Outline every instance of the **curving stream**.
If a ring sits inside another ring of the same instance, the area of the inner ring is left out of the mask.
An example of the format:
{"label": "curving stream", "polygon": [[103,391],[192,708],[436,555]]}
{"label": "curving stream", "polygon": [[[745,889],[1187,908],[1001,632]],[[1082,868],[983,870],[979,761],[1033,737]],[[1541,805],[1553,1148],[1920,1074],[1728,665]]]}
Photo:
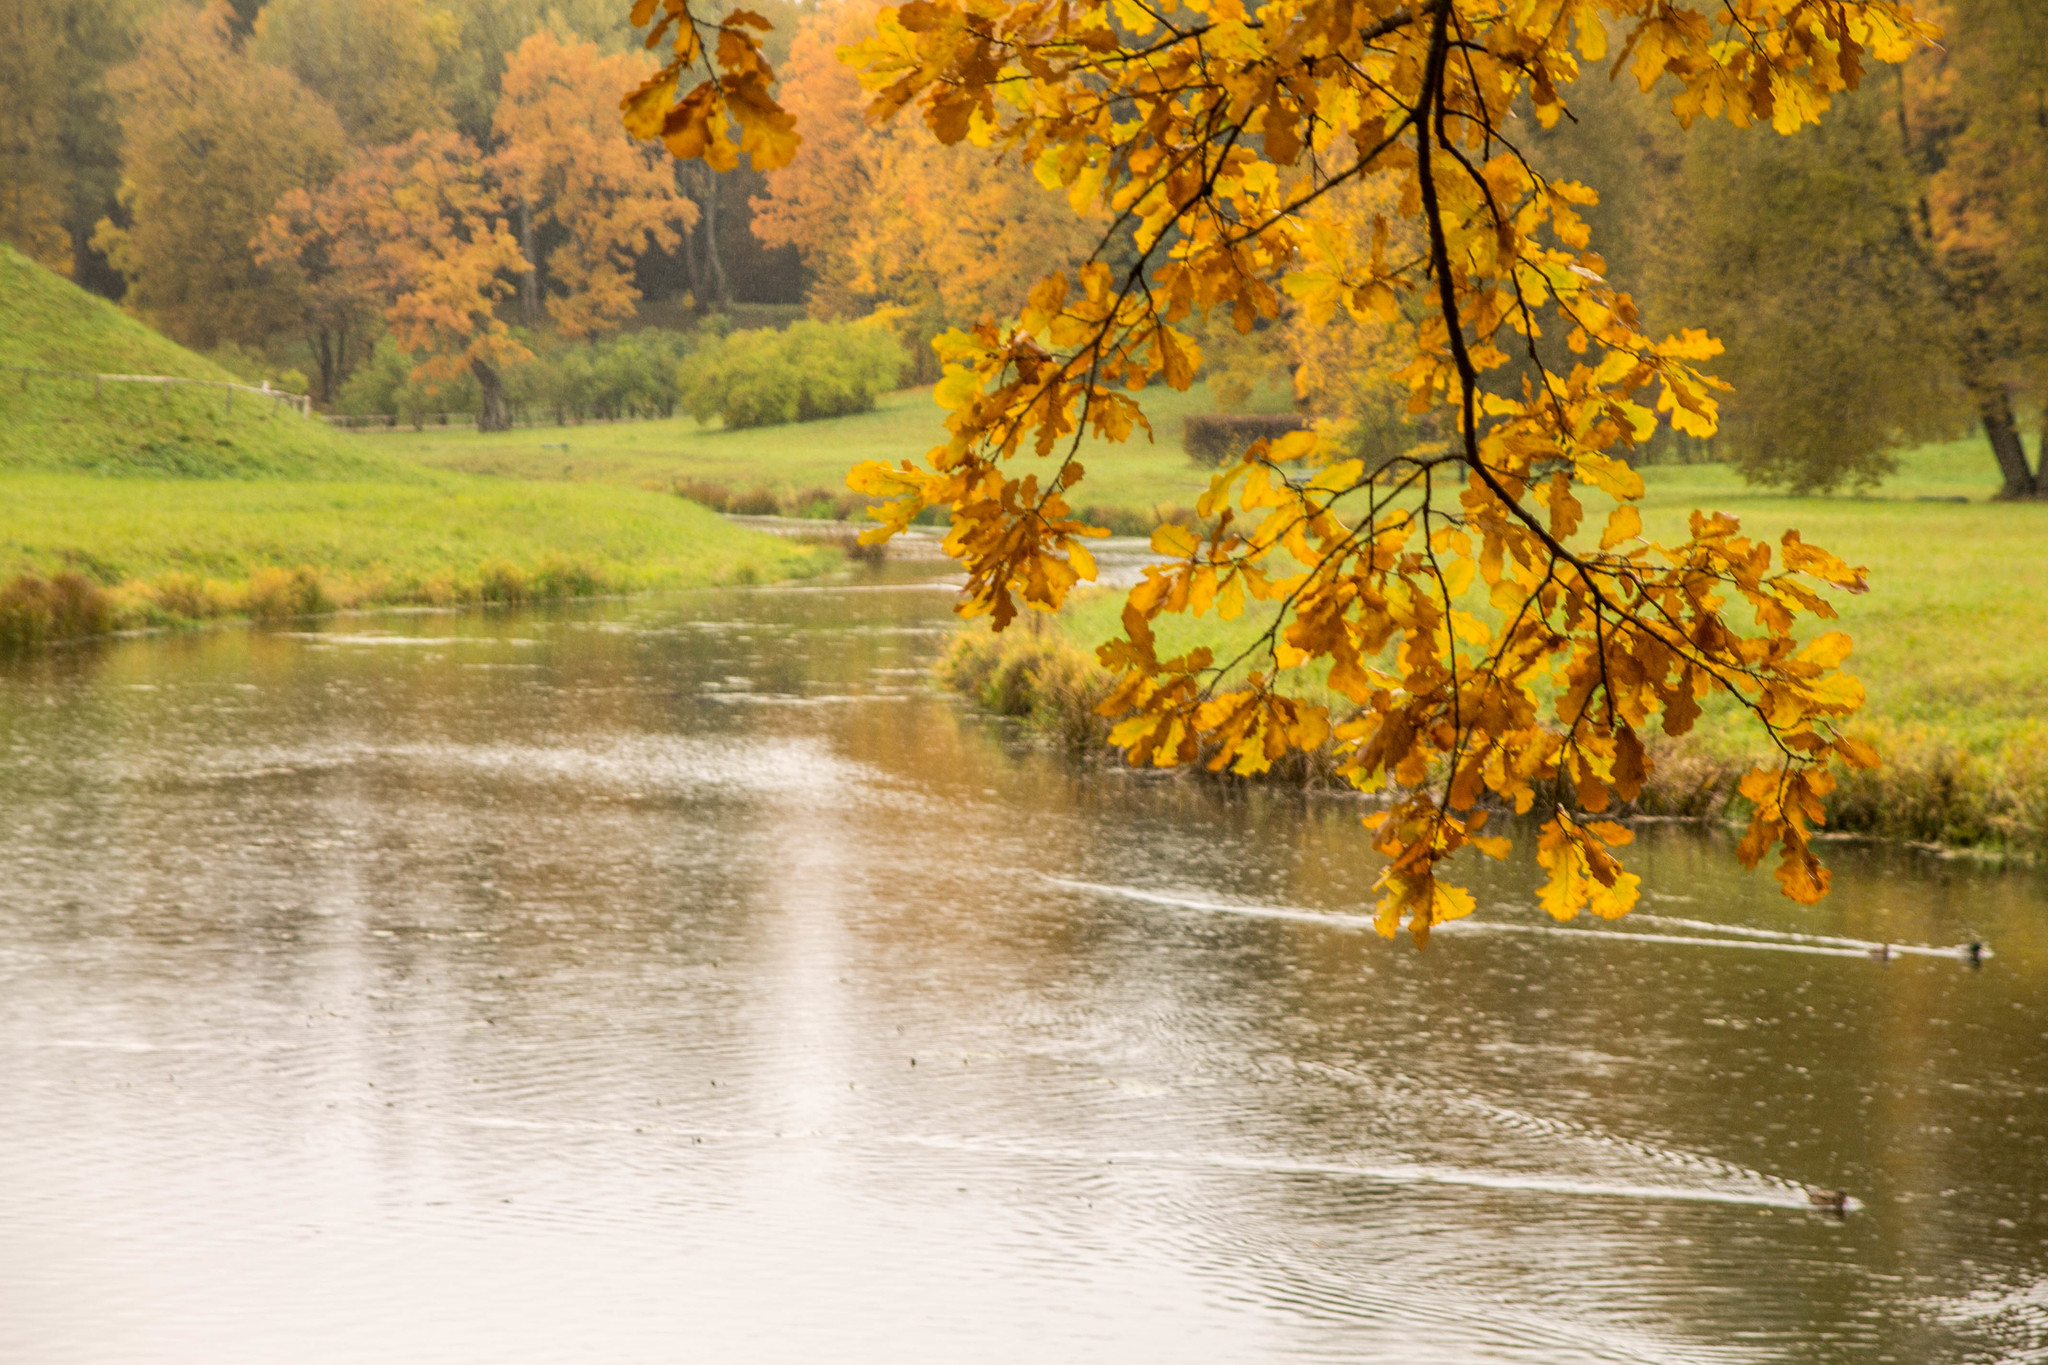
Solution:
{"label": "curving stream", "polygon": [[[1358,918],[1373,870],[1352,802],[1127,775],[1032,751],[921,683],[950,626],[948,593],[915,565],[833,583],[603,603],[548,612],[353,618],[301,633],[223,633],[119,642],[0,669],[0,1360],[30,1362],[1358,1362],[2048,1362],[2048,879],[1893,849],[1835,844],[1836,895],[1803,912],[1735,868],[1728,839],[1647,826],[1632,855],[1650,894],[1626,922],[1553,928],[1533,907],[1527,862],[1473,867],[1483,911],[1421,953],[1377,939]],[[1805,1185],[1848,1188],[1846,1217],[1812,1209]],[[1956,950],[1974,935],[1993,949],[1976,970]]]}

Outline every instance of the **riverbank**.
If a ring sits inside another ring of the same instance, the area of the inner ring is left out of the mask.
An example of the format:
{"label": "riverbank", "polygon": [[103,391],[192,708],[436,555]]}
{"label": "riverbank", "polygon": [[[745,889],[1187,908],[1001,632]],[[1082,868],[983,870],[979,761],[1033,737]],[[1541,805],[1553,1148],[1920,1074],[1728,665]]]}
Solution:
{"label": "riverbank", "polygon": [[0,474],[0,561],[12,574],[0,591],[0,647],[19,648],[122,629],[239,617],[269,619],[380,605],[510,602],[768,581],[819,574],[843,561],[839,551],[751,531],[682,499],[602,486],[570,487],[422,472],[414,481],[150,480],[23,472]]}
{"label": "riverbank", "polygon": [[[1986,502],[1986,461],[1972,442],[1908,451],[1897,476],[1869,498],[1796,498],[1748,489],[1719,466],[1652,467],[1643,471],[1648,491],[1641,505],[1649,535],[1676,536],[1694,506],[1733,511],[1752,532],[1774,536],[1790,526],[1869,571],[1870,593],[1834,598],[1844,628],[1857,642],[1849,667],[1866,685],[1869,701],[1855,728],[1888,758],[1878,772],[1845,774],[1828,804],[1831,830],[1959,847],[2033,852],[2048,848],[2048,676],[2048,570],[2037,550],[2048,530],[2048,506]],[[947,684],[989,710],[1022,718],[1033,730],[1068,744],[1094,744],[1107,729],[1087,713],[1110,681],[1094,664],[1090,650],[1117,630],[1121,593],[1097,593],[1080,597],[1047,629],[993,641],[978,631],[964,634],[940,671]],[[1692,735],[1665,746],[1642,809],[1655,814],[1710,816],[1726,811],[1736,778],[1757,750],[1742,715],[1726,703],[1710,706]],[[1164,653],[1206,643],[1226,658],[1256,635],[1260,623],[1248,617],[1230,624],[1211,618],[1157,622]],[[1330,764],[1309,762],[1290,774],[1296,780],[1328,780]],[[1309,676],[1296,685],[1312,697],[1321,691]]]}

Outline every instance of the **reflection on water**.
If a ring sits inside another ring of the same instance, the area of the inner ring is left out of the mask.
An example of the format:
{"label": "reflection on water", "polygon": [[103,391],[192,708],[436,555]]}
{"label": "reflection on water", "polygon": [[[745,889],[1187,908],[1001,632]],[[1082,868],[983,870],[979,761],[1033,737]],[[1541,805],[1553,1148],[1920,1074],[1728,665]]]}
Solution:
{"label": "reflection on water", "polygon": [[[1551,927],[1532,908],[1527,864],[1475,867],[1483,913],[1418,953],[1373,936],[1360,916],[1373,868],[1349,802],[1077,769],[922,690],[922,670],[947,633],[948,597],[906,571],[858,582],[603,604],[548,614],[363,617],[323,631],[144,640],[12,666],[0,679],[6,877],[0,883],[0,1360],[181,1361],[2016,1361],[2048,1359],[2048,917],[2043,879],[1848,844],[1834,848],[1837,895],[1807,912],[1734,870],[1723,839],[1652,827],[1636,847],[1647,912],[1617,925]],[[1846,1186],[1857,1201],[1845,1219],[1809,1207],[1804,1186]],[[1996,953],[1974,971],[1955,951],[1976,937]]]}

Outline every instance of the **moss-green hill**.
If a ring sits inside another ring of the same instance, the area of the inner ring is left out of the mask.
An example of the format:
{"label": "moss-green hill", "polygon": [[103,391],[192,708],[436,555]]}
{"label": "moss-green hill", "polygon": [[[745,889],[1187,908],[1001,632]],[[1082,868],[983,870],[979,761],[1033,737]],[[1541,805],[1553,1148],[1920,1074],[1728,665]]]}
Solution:
{"label": "moss-green hill", "polygon": [[91,379],[27,373],[23,370],[166,376],[229,381],[229,373],[0,243],[0,468],[70,470],[103,475],[182,478],[413,479],[420,476],[405,463],[356,443],[267,399],[220,389],[126,384],[95,385]]}

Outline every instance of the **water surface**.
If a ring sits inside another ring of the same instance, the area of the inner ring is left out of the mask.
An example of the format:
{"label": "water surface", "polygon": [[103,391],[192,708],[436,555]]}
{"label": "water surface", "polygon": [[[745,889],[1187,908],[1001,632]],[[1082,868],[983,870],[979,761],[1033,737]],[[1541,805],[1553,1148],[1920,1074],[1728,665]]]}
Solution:
{"label": "water surface", "polygon": [[[946,591],[907,569],[830,584],[605,603],[547,613],[352,617],[313,631],[145,639],[13,665],[0,674],[0,1359],[25,1362],[746,1361],[2016,1362],[2048,1360],[2048,914],[2042,878],[1860,844],[1830,848],[1838,893],[1816,911],[1790,907],[1717,836],[1653,826],[1636,846],[1647,911],[1617,926],[1546,930],[1525,862],[1473,869],[1483,911],[1420,954],[1360,928],[1373,866],[1352,802],[1125,775],[1036,752],[922,685],[949,624]],[[1845,1186],[1858,1205],[1840,1219],[1808,1206],[1805,1185]],[[1975,935],[1995,953],[1974,971],[1952,951]],[[1873,943],[1941,949],[1873,959]]]}

